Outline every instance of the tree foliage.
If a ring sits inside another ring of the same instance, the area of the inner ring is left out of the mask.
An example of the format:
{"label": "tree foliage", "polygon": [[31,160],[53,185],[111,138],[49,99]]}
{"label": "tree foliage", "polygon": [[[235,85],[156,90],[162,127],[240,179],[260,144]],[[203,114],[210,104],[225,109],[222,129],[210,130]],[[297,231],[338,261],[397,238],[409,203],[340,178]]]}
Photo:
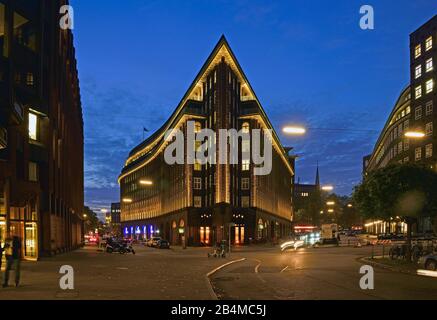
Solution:
{"label": "tree foliage", "polygon": [[402,165],[394,165],[376,170],[366,177],[362,183],[355,188],[353,195],[353,200],[355,205],[362,216],[368,219],[387,219],[398,216],[404,217],[405,220],[421,217],[432,217],[437,215],[437,173],[431,169],[426,167],[412,164],[406,164]]}

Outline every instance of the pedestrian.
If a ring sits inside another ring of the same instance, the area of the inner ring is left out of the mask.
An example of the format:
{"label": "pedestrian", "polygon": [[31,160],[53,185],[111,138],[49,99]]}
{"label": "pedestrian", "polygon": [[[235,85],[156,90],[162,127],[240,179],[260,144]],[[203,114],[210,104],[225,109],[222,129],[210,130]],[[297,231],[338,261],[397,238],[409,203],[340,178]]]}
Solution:
{"label": "pedestrian", "polygon": [[15,286],[18,287],[20,280],[20,273],[21,251],[21,239],[17,236],[15,236],[11,239],[9,236],[6,240],[5,247],[6,267],[4,279],[3,288],[8,287],[9,276],[10,271],[14,265],[15,275]]}

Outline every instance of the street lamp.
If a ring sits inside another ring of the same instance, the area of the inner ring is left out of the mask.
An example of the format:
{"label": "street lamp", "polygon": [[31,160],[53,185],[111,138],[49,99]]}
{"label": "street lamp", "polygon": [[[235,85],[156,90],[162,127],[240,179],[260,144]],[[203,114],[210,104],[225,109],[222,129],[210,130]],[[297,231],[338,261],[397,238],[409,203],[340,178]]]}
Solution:
{"label": "street lamp", "polygon": [[354,206],[352,204],[348,204],[347,206],[348,208],[352,208]]}
{"label": "street lamp", "polygon": [[331,185],[325,185],[327,186],[323,186],[320,188],[324,191],[333,191],[334,187]]}
{"label": "street lamp", "polygon": [[83,218],[87,218],[87,214],[83,214]]}
{"label": "street lamp", "polygon": [[285,126],[282,131],[287,134],[296,135],[302,135],[306,133],[306,129],[302,127],[292,126]]}
{"label": "street lamp", "polygon": [[425,133],[424,133],[420,131],[409,131],[405,133],[405,137],[411,138],[420,139],[425,137]]}
{"label": "street lamp", "polygon": [[123,198],[122,202],[123,201],[125,203],[131,203],[134,201],[132,199],[128,198]]}
{"label": "street lamp", "polygon": [[335,202],[333,201],[329,201],[326,203],[328,206],[332,206],[335,205]]}

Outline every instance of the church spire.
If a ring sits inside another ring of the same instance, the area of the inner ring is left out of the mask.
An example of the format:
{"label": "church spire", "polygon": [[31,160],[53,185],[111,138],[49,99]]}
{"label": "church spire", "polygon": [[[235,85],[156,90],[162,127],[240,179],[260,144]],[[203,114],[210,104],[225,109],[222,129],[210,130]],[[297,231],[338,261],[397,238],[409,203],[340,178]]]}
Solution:
{"label": "church spire", "polygon": [[316,177],[315,184],[316,186],[320,186],[320,182],[319,169],[319,165],[317,161],[317,164]]}

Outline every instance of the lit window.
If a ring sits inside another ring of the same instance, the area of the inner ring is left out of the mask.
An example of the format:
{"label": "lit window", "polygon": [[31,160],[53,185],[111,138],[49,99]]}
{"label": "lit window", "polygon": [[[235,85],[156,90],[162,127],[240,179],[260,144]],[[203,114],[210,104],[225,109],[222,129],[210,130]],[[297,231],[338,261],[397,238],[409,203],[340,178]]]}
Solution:
{"label": "lit window", "polygon": [[428,103],[427,101],[426,108],[426,115],[431,115],[433,112],[433,101],[429,101]]}
{"label": "lit window", "polygon": [[193,188],[196,190],[200,190],[202,187],[202,183],[201,178],[197,177],[194,177],[193,182]]}
{"label": "lit window", "polygon": [[249,178],[242,178],[241,181],[241,189],[244,190],[249,190]]}
{"label": "lit window", "polygon": [[415,149],[415,160],[417,161],[421,160],[422,156],[422,151],[421,147],[419,147]]}
{"label": "lit window", "polygon": [[38,167],[37,163],[31,162],[29,162],[29,181],[33,182],[37,182],[38,180]]}
{"label": "lit window", "polygon": [[196,162],[194,164],[194,170],[196,171],[200,171],[202,170],[202,166],[201,163],[197,162],[199,161],[197,159]]}
{"label": "lit window", "polygon": [[34,77],[33,73],[30,73],[30,72],[26,74],[26,82],[27,86],[33,86],[34,84]]}
{"label": "lit window", "polygon": [[421,53],[421,46],[420,44],[416,46],[415,49],[415,58],[416,58],[420,57]]}
{"label": "lit window", "polygon": [[418,65],[417,67],[416,65],[415,72],[415,77],[416,79],[420,77],[422,74],[422,65]]}
{"label": "lit window", "polygon": [[37,115],[33,114],[34,113],[29,113],[29,122],[28,124],[29,138],[33,140],[37,140],[38,130],[38,119]]}
{"label": "lit window", "polygon": [[431,58],[427,60],[426,63],[426,72],[429,72],[433,70],[433,59]]}
{"label": "lit window", "polygon": [[433,123],[431,122],[429,123],[427,123],[426,126],[425,130],[425,134],[428,136],[432,135],[433,131]]}
{"label": "lit window", "polygon": [[403,142],[402,141],[398,143],[398,151],[400,154],[403,150]]}
{"label": "lit window", "polygon": [[415,114],[415,119],[417,120],[421,118],[422,116],[422,106],[418,106],[420,107],[416,107]]}
{"label": "lit window", "polygon": [[428,38],[427,38],[425,42],[425,50],[427,51],[431,49],[433,45],[433,41],[432,36]]}
{"label": "lit window", "polygon": [[199,208],[201,207],[201,197],[199,196],[194,196],[194,207]]}
{"label": "lit window", "polygon": [[242,126],[242,132],[245,133],[249,133],[249,129],[250,129],[249,123],[245,122],[244,122]]}
{"label": "lit window", "polygon": [[406,109],[406,113],[407,115],[411,113],[411,108],[409,105]]}
{"label": "lit window", "polygon": [[250,167],[250,161],[248,160],[242,160],[242,171],[249,171]]}
{"label": "lit window", "polygon": [[201,130],[201,123],[199,122],[195,122],[194,129],[195,133],[199,133]]}
{"label": "lit window", "polygon": [[433,79],[431,79],[427,81],[426,84],[426,93],[428,93],[432,92],[434,87],[434,83]]}
{"label": "lit window", "polygon": [[409,120],[405,120],[404,123],[404,130],[408,130],[409,128]]}
{"label": "lit window", "polygon": [[250,140],[245,140],[247,139],[243,140],[242,141],[242,152],[245,153],[250,153]]}
{"label": "lit window", "polygon": [[433,144],[430,144],[426,145],[426,158],[429,158],[433,156]]}
{"label": "lit window", "polygon": [[249,207],[250,203],[249,202],[249,198],[248,196],[244,196],[242,197],[241,198],[241,206],[244,207]]}
{"label": "lit window", "polygon": [[422,89],[421,85],[420,85],[416,87],[415,90],[415,99],[417,99],[421,97],[422,95]]}

